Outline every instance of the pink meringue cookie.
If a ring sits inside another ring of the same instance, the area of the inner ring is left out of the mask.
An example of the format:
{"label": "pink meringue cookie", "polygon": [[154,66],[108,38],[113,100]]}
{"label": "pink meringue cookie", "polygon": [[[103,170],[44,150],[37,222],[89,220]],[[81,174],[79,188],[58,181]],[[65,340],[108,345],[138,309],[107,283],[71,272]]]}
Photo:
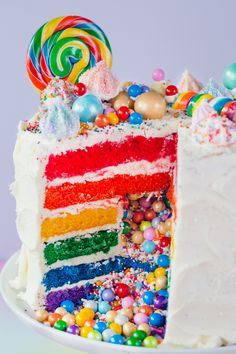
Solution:
{"label": "pink meringue cookie", "polygon": [[99,97],[102,100],[108,100],[116,96],[119,92],[119,81],[114,76],[111,71],[108,67],[105,61],[101,61],[96,64],[96,66],[87,71],[80,77],[79,82],[84,83],[88,90]]}
{"label": "pink meringue cookie", "polygon": [[224,146],[229,145],[236,142],[236,125],[231,121],[228,118],[219,116],[216,111],[205,102],[203,102],[196,110],[193,115],[191,127],[190,127],[192,135],[195,141],[201,144],[208,144],[218,146]]}

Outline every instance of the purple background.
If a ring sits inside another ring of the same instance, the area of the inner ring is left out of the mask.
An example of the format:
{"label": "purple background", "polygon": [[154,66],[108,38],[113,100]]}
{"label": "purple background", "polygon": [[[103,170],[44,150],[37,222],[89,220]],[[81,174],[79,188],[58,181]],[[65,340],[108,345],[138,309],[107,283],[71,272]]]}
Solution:
{"label": "purple background", "polygon": [[171,1],[155,0],[138,1],[130,0],[113,1],[109,0],[90,1],[68,0],[40,0],[39,2],[22,0],[5,0],[0,3],[1,19],[0,23],[1,39],[0,71],[1,109],[1,136],[0,143],[1,158],[0,162],[1,174],[0,193],[1,207],[1,236],[0,259],[7,259],[20,245],[17,236],[15,226],[15,203],[13,197],[9,194],[8,187],[14,178],[13,169],[12,154],[15,141],[18,122],[31,117],[37,108],[38,102],[38,95],[28,79],[25,67],[25,52],[31,37],[38,28],[45,22],[54,17],[64,15],[81,15],[92,19],[103,28],[109,38],[113,51],[114,61],[113,70],[121,80],[134,80],[144,83],[150,83],[152,70],[156,67],[162,67],[167,72],[167,77],[174,81],[178,80],[183,71],[186,67],[203,82],[212,76],[219,81],[225,66],[236,60],[235,39],[235,22],[236,0],[200,0],[196,1],[186,0]]}

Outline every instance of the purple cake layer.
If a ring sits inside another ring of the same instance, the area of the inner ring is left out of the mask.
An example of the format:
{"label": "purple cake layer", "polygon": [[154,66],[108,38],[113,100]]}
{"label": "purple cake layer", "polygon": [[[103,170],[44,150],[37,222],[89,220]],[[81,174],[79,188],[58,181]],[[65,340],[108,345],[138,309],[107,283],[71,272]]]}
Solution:
{"label": "purple cake layer", "polygon": [[84,286],[78,287],[76,286],[70,289],[61,290],[57,291],[53,291],[47,294],[45,304],[45,306],[48,312],[49,311],[54,312],[56,308],[60,306],[61,302],[65,300],[72,300],[75,305],[79,304],[80,300],[83,299],[87,298],[92,298],[93,291],[93,287],[90,283],[88,286]]}

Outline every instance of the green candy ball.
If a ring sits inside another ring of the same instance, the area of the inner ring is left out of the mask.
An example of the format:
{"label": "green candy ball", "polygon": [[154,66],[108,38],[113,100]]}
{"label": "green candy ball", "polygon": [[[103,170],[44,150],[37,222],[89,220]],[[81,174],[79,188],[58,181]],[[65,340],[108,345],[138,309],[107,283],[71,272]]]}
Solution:
{"label": "green candy ball", "polygon": [[126,342],[126,345],[131,346],[138,346],[136,347],[142,346],[142,341],[139,339],[132,336],[128,338]]}
{"label": "green candy ball", "polygon": [[156,348],[157,346],[157,341],[155,337],[153,336],[148,336],[144,339],[143,343],[144,347],[151,348]]}
{"label": "green candy ball", "polygon": [[91,330],[88,334],[87,338],[91,340],[101,341],[102,339],[102,335],[99,331],[93,330]]}
{"label": "green candy ball", "polygon": [[236,88],[236,62],[234,63],[233,63],[226,68],[223,74],[223,83],[226,88],[230,90]]}
{"label": "green candy ball", "polygon": [[67,327],[67,323],[65,321],[61,320],[57,320],[54,325],[54,328],[61,331],[65,331]]}
{"label": "green candy ball", "polygon": [[124,222],[123,225],[123,233],[124,235],[128,235],[130,233],[131,229],[131,227],[129,223],[128,222]]}
{"label": "green candy ball", "polygon": [[140,225],[140,230],[143,232],[146,228],[150,228],[152,226],[151,222],[147,221],[142,221]]}
{"label": "green candy ball", "polygon": [[142,341],[146,338],[147,334],[145,331],[141,330],[137,330],[133,332],[132,337],[133,337]]}

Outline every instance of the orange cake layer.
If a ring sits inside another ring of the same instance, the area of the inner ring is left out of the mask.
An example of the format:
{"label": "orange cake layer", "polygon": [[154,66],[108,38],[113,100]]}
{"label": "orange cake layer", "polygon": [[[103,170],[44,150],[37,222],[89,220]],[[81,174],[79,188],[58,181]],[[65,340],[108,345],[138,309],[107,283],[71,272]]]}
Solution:
{"label": "orange cake layer", "polygon": [[118,209],[115,207],[110,207],[106,208],[85,209],[78,214],[63,213],[62,217],[48,218],[44,219],[41,225],[41,239],[44,241],[51,237],[62,235],[70,232],[90,229],[96,227],[103,226],[107,224],[116,224],[118,220]]}
{"label": "orange cake layer", "polygon": [[126,193],[131,194],[137,194],[147,192],[160,192],[164,189],[168,188],[171,183],[172,178],[170,173],[157,173],[152,175],[142,175],[142,174],[134,176],[124,175],[117,175],[111,178],[104,179],[99,181],[95,181],[82,183],[74,183],[66,182],[58,186],[54,186],[46,188],[45,200],[44,207],[50,210],[66,207],[72,205],[100,200],[108,199],[119,196],[124,196]]}

